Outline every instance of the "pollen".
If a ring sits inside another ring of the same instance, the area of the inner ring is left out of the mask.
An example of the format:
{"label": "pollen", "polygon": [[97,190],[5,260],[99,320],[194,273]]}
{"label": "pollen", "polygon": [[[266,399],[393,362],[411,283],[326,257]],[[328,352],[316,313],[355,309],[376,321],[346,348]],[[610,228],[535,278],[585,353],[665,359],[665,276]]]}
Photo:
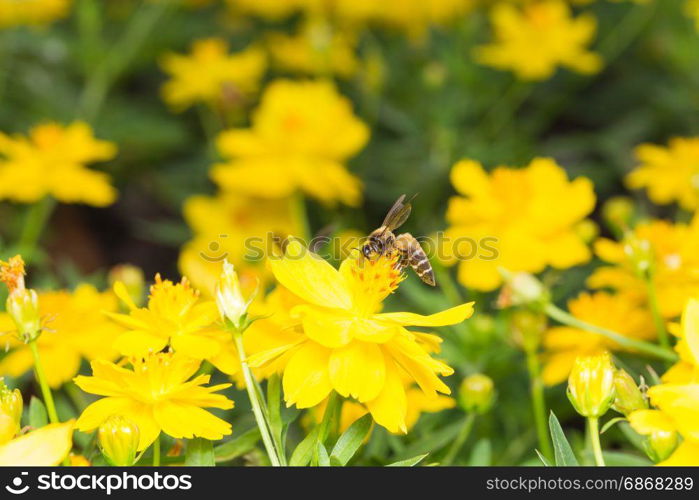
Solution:
{"label": "pollen", "polygon": [[351,262],[351,273],[354,279],[352,288],[354,293],[355,304],[362,314],[371,314],[379,310],[384,299],[395,291],[399,284],[406,277],[398,265],[400,255],[395,252],[370,259],[360,256]]}
{"label": "pollen", "polygon": [[25,265],[21,255],[17,255],[6,261],[8,262],[0,261],[0,281],[6,284],[11,294],[17,290],[22,291],[24,287]]}

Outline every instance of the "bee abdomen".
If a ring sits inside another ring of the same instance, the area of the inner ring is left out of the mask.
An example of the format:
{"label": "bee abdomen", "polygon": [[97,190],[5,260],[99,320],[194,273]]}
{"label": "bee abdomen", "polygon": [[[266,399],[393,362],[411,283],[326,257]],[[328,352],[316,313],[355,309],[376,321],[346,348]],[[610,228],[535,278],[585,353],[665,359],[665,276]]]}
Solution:
{"label": "bee abdomen", "polygon": [[431,286],[435,286],[436,282],[434,272],[430,263],[427,257],[423,253],[418,260],[411,264],[411,266],[415,271],[418,276],[422,281]]}

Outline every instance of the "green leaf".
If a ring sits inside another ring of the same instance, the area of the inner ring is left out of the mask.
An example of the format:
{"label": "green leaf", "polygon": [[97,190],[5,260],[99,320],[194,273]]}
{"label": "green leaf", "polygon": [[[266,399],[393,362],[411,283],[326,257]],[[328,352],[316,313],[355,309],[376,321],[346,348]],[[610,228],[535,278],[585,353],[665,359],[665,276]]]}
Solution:
{"label": "green leaf", "polygon": [[412,467],[416,465],[429,455],[428,453],[421,455],[404,460],[399,461],[391,463],[386,465],[388,467]]}
{"label": "green leaf", "polygon": [[621,422],[626,421],[626,418],[622,417],[617,417],[611,419],[605,423],[602,427],[599,434],[603,434],[617,423]]}
{"label": "green leaf", "polygon": [[468,464],[470,466],[488,466],[492,464],[492,449],[490,439],[485,438],[478,441],[473,448]]}
{"label": "green leaf", "polygon": [[648,458],[630,453],[609,451],[604,451],[603,455],[607,466],[630,466],[637,467],[641,466],[645,467],[655,465]]}
{"label": "green leaf", "polygon": [[316,442],[318,441],[319,427],[317,426],[300,442],[293,452],[289,462],[289,466],[305,466],[309,464],[313,456],[313,453],[316,446]]}
{"label": "green leaf", "polygon": [[254,449],[261,436],[258,428],[254,427],[234,439],[233,439],[215,447],[214,452],[216,462],[228,462],[245,454]]}
{"label": "green leaf", "polygon": [[373,421],[371,415],[367,414],[356,421],[343,433],[337,441],[330,455],[330,461],[333,466],[345,466],[355,454],[370,431]]}
{"label": "green leaf", "polygon": [[428,453],[432,450],[440,449],[448,445],[458,434],[463,426],[463,422],[455,422],[433,433],[432,433],[417,441],[407,446],[398,456],[399,460],[403,460],[423,454]]}
{"label": "green leaf", "polygon": [[318,460],[318,465],[322,467],[326,467],[330,466],[330,461],[327,450],[322,442],[317,442]]}
{"label": "green leaf", "polygon": [[48,417],[46,408],[44,404],[41,400],[36,397],[32,396],[30,401],[29,412],[29,425],[33,428],[37,429],[47,425],[48,423]]}
{"label": "green leaf", "polygon": [[549,462],[549,461],[539,450],[535,450],[536,453],[538,457],[541,461],[544,466],[549,467],[553,465]]}
{"label": "green leaf", "polygon": [[556,466],[580,466],[565,435],[558,420],[553,412],[550,412],[549,425],[554,449]]}
{"label": "green leaf", "polygon": [[267,386],[267,404],[269,411],[270,429],[273,438],[277,447],[281,448],[283,444],[284,426],[281,411],[281,380],[278,374],[274,374],[268,379]]}
{"label": "green leaf", "polygon": [[185,466],[215,466],[215,457],[214,453],[213,442],[207,439],[201,438],[195,438],[187,441],[185,460]]}

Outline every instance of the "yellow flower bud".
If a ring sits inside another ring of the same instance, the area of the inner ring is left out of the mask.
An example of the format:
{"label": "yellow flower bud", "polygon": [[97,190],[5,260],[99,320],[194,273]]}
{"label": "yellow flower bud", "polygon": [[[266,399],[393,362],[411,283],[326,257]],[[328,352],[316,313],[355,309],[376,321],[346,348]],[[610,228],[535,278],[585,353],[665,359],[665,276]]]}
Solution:
{"label": "yellow flower bud", "polygon": [[662,431],[658,430],[647,436],[644,442],[644,448],[649,458],[656,463],[666,460],[674,451],[678,444],[678,433],[675,431]]}
{"label": "yellow flower bud", "polygon": [[41,331],[41,323],[39,311],[39,303],[37,293],[31,289],[26,289],[22,290],[18,290],[10,294],[6,302],[6,310],[15,323],[20,338],[26,343],[35,340],[39,335]]}
{"label": "yellow flower bud", "polygon": [[605,414],[610,407],[614,400],[615,394],[614,376],[615,370],[608,352],[596,356],[578,357],[569,376],[567,393],[570,401],[578,413],[585,417],[597,418]]}
{"label": "yellow flower bud", "polygon": [[614,380],[615,392],[615,397],[613,405],[614,410],[627,416],[634,411],[648,408],[648,404],[640,389],[632,377],[625,371],[625,370],[619,369],[615,372]]}
{"label": "yellow flower bud", "polygon": [[624,229],[628,227],[634,215],[635,210],[633,201],[631,198],[622,196],[617,196],[610,199],[603,205],[602,214],[605,221],[611,226],[618,229]]}
{"label": "yellow flower bud", "polygon": [[518,310],[513,313],[511,319],[511,329],[513,341],[528,353],[535,353],[538,349],[544,332],[547,326],[546,316],[542,313],[535,312],[527,310]]}
{"label": "yellow flower bud", "polygon": [[140,434],[138,426],[130,420],[120,415],[113,415],[103,422],[98,429],[98,440],[101,451],[106,460],[113,466],[130,466],[134,464],[137,450],[140,438]]}
{"label": "yellow flower bud", "polygon": [[110,270],[108,278],[111,286],[118,282],[122,282],[129,296],[136,305],[140,306],[143,304],[145,292],[145,281],[143,271],[138,267],[128,264],[123,264],[114,267]]}
{"label": "yellow flower bud", "polygon": [[23,401],[21,393],[18,389],[10,390],[0,378],[0,444],[7,442],[13,438],[20,430],[20,421],[23,409]]}
{"label": "yellow flower bud", "polygon": [[495,397],[494,384],[491,378],[483,374],[473,374],[462,381],[459,391],[459,398],[461,406],[468,412],[473,412],[478,414],[482,414],[486,412],[492,407]]}
{"label": "yellow flower bud", "polygon": [[240,328],[247,311],[252,298],[247,300],[243,295],[238,276],[235,271],[234,266],[227,261],[223,262],[223,271],[218,282],[215,295],[218,308],[222,317],[228,319],[236,328]]}

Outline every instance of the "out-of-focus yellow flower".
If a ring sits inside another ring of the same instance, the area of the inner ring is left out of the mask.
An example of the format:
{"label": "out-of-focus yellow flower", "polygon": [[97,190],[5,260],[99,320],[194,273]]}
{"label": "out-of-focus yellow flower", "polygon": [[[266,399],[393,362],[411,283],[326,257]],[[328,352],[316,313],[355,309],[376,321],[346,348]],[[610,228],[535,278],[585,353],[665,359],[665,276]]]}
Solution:
{"label": "out-of-focus yellow flower", "polygon": [[113,143],[95,139],[92,131],[88,124],[78,121],[66,126],[55,123],[47,123],[31,128],[28,138],[20,135],[9,136],[0,132],[0,199],[7,199],[22,203],[32,203],[40,200],[46,196],[52,196],[63,203],[83,203],[96,206],[105,206],[111,204],[116,197],[116,190],[111,186],[109,177],[104,173],[87,169],[87,163],[112,159],[116,153],[116,147]]}
{"label": "out-of-focus yellow flower", "polygon": [[615,391],[614,379],[615,369],[611,361],[611,357],[607,351],[597,355],[578,357],[575,361],[569,377],[567,393],[570,401],[580,415],[590,418],[597,418],[605,414],[614,401]]}
{"label": "out-of-focus yellow flower", "polygon": [[[568,302],[568,309],[573,316],[587,323],[612,330],[626,337],[642,340],[649,340],[655,338],[655,330],[650,312],[636,302],[623,295],[613,295],[606,292],[597,292],[592,294],[583,293]],[[577,358],[581,356],[590,356],[602,353],[603,351],[619,349],[619,345],[603,336],[568,326],[556,326],[548,329],[544,337],[543,343],[545,350],[542,378],[547,385],[555,385],[566,380]]]}
{"label": "out-of-focus yellow flower", "polygon": [[225,163],[215,165],[211,173],[212,178],[224,191],[263,198],[285,198],[299,191],[329,204],[339,201],[356,207],[361,199],[361,182],[347,171],[345,162],[365,145],[369,136],[369,128],[353,114],[350,101],[339,94],[332,83],[325,81],[311,81],[295,82],[287,80],[278,80],[268,85],[259,107],[253,115],[251,128],[229,130],[222,133],[217,142],[221,154],[228,159]]}
{"label": "out-of-focus yellow flower", "polygon": [[0,445],[5,443],[12,439],[20,430],[20,424],[23,408],[23,401],[21,393],[18,389],[11,390],[5,385],[4,380],[0,379]]}
{"label": "out-of-focus yellow flower", "polygon": [[161,90],[163,98],[174,110],[181,111],[199,102],[203,102],[213,106],[229,107],[239,103],[258,90],[259,82],[266,68],[266,58],[262,48],[251,47],[237,53],[229,54],[227,42],[218,38],[209,38],[195,41],[192,46],[190,55],[167,53],[161,60],[162,69],[172,77],[164,84]]}
{"label": "out-of-focus yellow flower", "polygon": [[690,18],[694,19],[697,31],[699,31],[699,0],[687,0],[685,7],[685,11]]}
{"label": "out-of-focus yellow flower", "polygon": [[143,303],[146,288],[144,274],[140,268],[129,264],[121,264],[110,269],[108,276],[108,280],[111,286],[119,282],[123,283],[127,291],[133,302],[139,305]]}
{"label": "out-of-focus yellow flower", "polygon": [[505,2],[500,2],[493,7],[491,15],[495,38],[493,43],[477,48],[476,57],[481,63],[503,70],[512,70],[521,80],[545,80],[553,75],[558,66],[565,66],[572,70],[585,74],[595,73],[602,67],[601,57],[587,49],[595,34],[596,28],[596,20],[591,14],[584,14],[573,19],[570,7],[561,0],[543,0],[526,4],[520,8]]}
{"label": "out-of-focus yellow flower", "polygon": [[258,367],[276,361],[278,370],[283,372],[283,386],[287,406],[295,405],[299,408],[310,408],[320,403],[334,390],[343,396],[353,398],[366,405],[374,420],[392,432],[407,432],[407,405],[405,387],[401,374],[405,371],[429,397],[435,397],[438,392],[449,394],[450,390],[437,375],[451,375],[453,371],[449,366],[432,358],[425,345],[433,346],[439,340],[434,335],[408,331],[405,326],[439,326],[461,323],[473,313],[473,304],[469,303],[429,316],[405,312],[395,313],[379,313],[383,300],[394,291],[403,277],[394,267],[397,257],[385,256],[375,260],[354,257],[346,259],[338,270],[306,249],[295,239],[288,244],[284,257],[270,260],[272,270],[279,283],[304,302],[289,311],[293,322],[288,328],[298,326],[292,341],[250,356],[250,366]]}
{"label": "out-of-focus yellow flower", "polygon": [[354,75],[359,67],[359,62],[355,54],[357,41],[353,34],[345,30],[338,30],[325,20],[314,20],[305,23],[297,34],[290,36],[279,33],[275,33],[269,36],[269,49],[276,64],[281,70],[285,71],[317,76],[327,76],[336,75],[343,78],[348,78]]}
{"label": "out-of-focus yellow flower", "polygon": [[67,16],[72,4],[72,0],[0,0],[0,28],[4,28],[23,25],[32,26],[45,26],[54,22]]}
{"label": "out-of-focus yellow flower", "polygon": [[143,357],[149,353],[162,351],[168,346],[180,355],[190,357],[198,361],[207,360],[224,373],[235,376],[240,373],[240,361],[232,339],[222,326],[218,309],[215,301],[201,299],[198,291],[191,287],[185,277],[179,284],[168,280],[163,280],[156,274],[155,283],[151,288],[147,307],[139,308],[131,300],[124,286],[118,283],[114,286],[115,292],[130,309],[129,314],[109,313],[112,319],[127,329],[114,343],[114,347],[123,355],[131,357]]}
{"label": "out-of-focus yellow flower", "polygon": [[606,222],[614,229],[618,231],[625,231],[630,225],[635,213],[634,201],[630,198],[625,196],[614,196],[605,202],[602,208],[602,214]]}
{"label": "out-of-focus yellow flower", "polygon": [[138,446],[140,442],[140,432],[137,425],[130,420],[120,415],[112,415],[101,424],[98,429],[98,441],[101,452],[109,463],[114,466],[130,466],[134,464]]}
{"label": "out-of-focus yellow flower", "polygon": [[[103,312],[117,310],[117,299],[111,292],[100,292],[91,285],[83,283],[72,292],[66,291],[42,292],[38,293],[39,311],[42,321],[42,332],[36,341],[48,383],[54,389],[59,387],[77,374],[82,359],[115,359],[119,353],[112,348],[112,344],[122,330],[107,319]],[[29,346],[15,339],[7,339],[10,351],[0,362],[0,374],[16,377],[20,376],[32,368],[35,362]],[[11,330],[11,322],[7,314],[0,314],[0,331]]]}
{"label": "out-of-focus yellow flower", "polygon": [[73,420],[64,423],[47,425],[39,429],[18,437],[0,446],[0,466],[55,466],[61,463],[71,450],[72,446],[72,435],[75,422]]}
{"label": "out-of-focus yellow flower", "polygon": [[[590,250],[575,232],[575,225],[593,210],[595,202],[593,187],[589,179],[581,177],[569,182],[565,171],[551,159],[537,157],[525,168],[498,167],[488,175],[479,163],[469,160],[460,161],[452,168],[451,181],[461,196],[450,198],[446,219],[450,227],[446,230],[443,251],[447,265],[460,261],[458,276],[460,282],[466,287],[486,291],[495,290],[502,282],[500,267],[513,272],[522,271],[536,274],[550,265],[560,270],[586,262],[591,258]],[[476,241],[478,252],[473,252]]]}
{"label": "out-of-focus yellow flower", "polygon": [[214,393],[227,388],[231,384],[222,384],[206,387],[210,379],[210,375],[199,375],[189,380],[198,370],[201,363],[194,359],[174,353],[152,353],[142,358],[133,358],[130,369],[102,360],[91,362],[93,376],[78,376],[73,380],[84,392],[106,396],[86,407],[76,423],[76,428],[84,432],[92,432],[113,415],[121,415],[136,424],[139,430],[139,442],[138,451],[145,449],[158,437],[161,431],[175,438],[190,438],[199,437],[211,440],[217,440],[231,433],[231,425],[203,408],[231,409],[234,403],[223,395]]}
{"label": "out-of-focus yellow flower", "polygon": [[666,318],[678,317],[688,299],[699,295],[699,216],[689,224],[680,223],[674,224],[659,219],[638,224],[634,230],[627,233],[623,241],[618,242],[605,238],[598,239],[594,246],[596,254],[604,261],[613,265],[597,268],[588,279],[587,284],[592,288],[611,288],[639,302],[645,302],[647,298],[644,278],[638,274],[641,269],[652,269],[652,277],[658,300],[661,314]]}
{"label": "out-of-focus yellow flower", "polygon": [[253,15],[272,20],[279,20],[305,7],[312,1],[318,3],[322,0],[229,0],[225,1],[234,14],[239,13]]}
{"label": "out-of-focus yellow flower", "polygon": [[640,165],[626,177],[626,184],[633,189],[646,188],[649,198],[656,204],[668,204],[676,201],[686,210],[693,211],[697,208],[699,200],[699,138],[672,138],[667,147],[650,144],[644,144],[637,147],[635,153]]}
{"label": "out-of-focus yellow flower", "polygon": [[274,238],[285,238],[290,234],[298,234],[301,225],[290,208],[290,199],[274,200],[262,199],[233,195],[220,195],[216,197],[194,196],[186,200],[184,207],[184,217],[194,234],[194,238],[184,245],[179,258],[179,265],[181,273],[191,279],[192,283],[206,295],[213,297],[215,286],[220,274],[221,262],[226,259],[236,267],[243,290],[247,293],[251,292],[259,281],[264,284],[267,273],[264,268],[264,262],[275,246]]}

